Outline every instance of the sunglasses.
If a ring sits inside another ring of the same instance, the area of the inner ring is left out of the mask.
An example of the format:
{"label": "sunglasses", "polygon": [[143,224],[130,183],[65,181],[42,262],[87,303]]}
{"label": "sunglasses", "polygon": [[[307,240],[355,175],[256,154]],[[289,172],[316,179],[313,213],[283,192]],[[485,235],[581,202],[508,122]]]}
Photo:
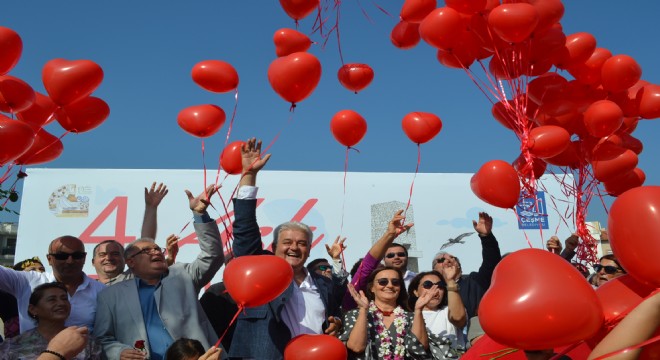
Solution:
{"label": "sunglasses", "polygon": [[403,257],[407,257],[406,253],[404,252],[395,252],[397,253],[391,252],[393,253],[387,253],[385,257],[390,259],[396,257],[394,256]]}
{"label": "sunglasses", "polygon": [[316,268],[321,271],[326,271],[331,269],[331,266],[325,265],[321,265]]}
{"label": "sunglasses", "polygon": [[68,253],[59,252],[57,253],[49,253],[49,255],[57,260],[62,261],[66,260],[70,257],[74,259],[75,260],[79,260],[83,259],[86,255],[88,253],[84,252],[80,252]]}
{"label": "sunglasses", "polygon": [[398,287],[402,284],[401,283],[400,279],[396,278],[389,279],[385,278],[381,278],[376,280],[377,284],[381,286],[387,286],[391,281],[392,286]]}
{"label": "sunglasses", "polygon": [[613,266],[605,266],[598,264],[594,265],[593,266],[593,267],[596,273],[600,272],[601,268],[602,269],[608,274],[614,274],[621,270],[620,268]]}
{"label": "sunglasses", "polygon": [[422,285],[423,288],[428,290],[429,289],[434,285],[436,285],[440,288],[444,288],[445,287],[443,282],[441,280],[435,283],[431,282],[433,281],[427,280],[423,282]]}
{"label": "sunglasses", "polygon": [[145,248],[137,252],[131,256],[129,257],[131,258],[135,257],[141,254],[150,254],[148,255],[155,254],[159,254],[163,253],[163,249],[157,246],[150,248]]}

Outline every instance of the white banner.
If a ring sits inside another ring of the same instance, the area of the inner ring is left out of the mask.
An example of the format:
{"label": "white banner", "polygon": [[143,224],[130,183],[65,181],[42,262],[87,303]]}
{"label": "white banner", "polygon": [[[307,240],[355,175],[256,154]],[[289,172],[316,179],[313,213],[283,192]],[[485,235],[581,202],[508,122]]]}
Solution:
{"label": "white banner", "polygon": [[[565,200],[554,177],[543,178],[546,218],[542,215],[546,229],[521,229],[515,212],[490,206],[477,198],[470,189],[471,174],[418,174],[416,178],[410,173],[347,173],[345,180],[346,188],[344,193],[344,172],[313,172],[263,171],[258,175],[259,199],[257,215],[265,247],[271,244],[273,227],[285,221],[296,220],[308,224],[315,231],[310,260],[321,257],[328,258],[324,244],[331,243],[338,235],[347,236],[346,265],[349,270],[355,261],[364,256],[373,242],[381,236],[395,211],[406,208],[413,179],[412,195],[406,221],[416,223],[410,232],[399,237],[397,242],[409,245],[411,270],[429,270],[434,256],[448,239],[473,230],[471,221],[478,218],[479,211],[487,211],[494,219],[493,232],[498,240],[503,254],[529,246],[527,240],[535,247],[543,248],[547,238],[556,234],[563,240],[573,231],[560,216],[566,212]],[[189,170],[55,169],[28,169],[22,195],[16,255],[16,261],[37,255],[44,261],[50,241],[62,235],[72,235],[84,240],[88,254],[85,273],[95,275],[91,262],[93,246],[106,239],[114,239],[125,244],[139,237],[144,213],[144,189],[154,181],[166,183],[170,192],[158,207],[158,242],[163,248],[168,234],[178,234],[181,238],[178,262],[192,261],[196,257],[198,250],[192,226],[186,226],[192,219],[184,189],[189,189],[195,194],[200,193],[204,183],[203,171]],[[445,249],[460,258],[465,272],[477,270],[481,262],[481,245],[477,234],[463,238],[464,243],[453,244]],[[222,184],[221,194],[228,207],[228,226],[233,218],[232,207],[228,201],[238,181],[238,176],[229,176]],[[227,218],[227,214],[219,197],[214,197],[210,215],[216,219]],[[206,181],[210,184],[216,181],[215,171],[208,171]],[[219,224],[224,239],[227,235],[224,226]],[[222,268],[213,282],[221,281]],[[556,210],[553,202],[563,207]]]}

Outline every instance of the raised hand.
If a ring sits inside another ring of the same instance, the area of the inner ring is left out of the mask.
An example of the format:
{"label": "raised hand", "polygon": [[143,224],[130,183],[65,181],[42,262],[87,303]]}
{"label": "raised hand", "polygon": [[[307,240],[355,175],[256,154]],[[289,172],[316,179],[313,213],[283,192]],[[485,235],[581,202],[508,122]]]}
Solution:
{"label": "raised hand", "polygon": [[493,222],[493,219],[485,212],[479,212],[479,222],[473,220],[473,226],[475,230],[479,234],[480,238],[488,235],[491,234]]}
{"label": "raised hand", "polygon": [[562,246],[560,241],[558,237],[557,236],[553,236],[547,241],[546,246],[547,250],[555,254],[560,254],[562,250]]}
{"label": "raised hand", "polygon": [[397,238],[401,233],[406,232],[412,227],[413,227],[415,223],[403,224],[405,217],[401,214],[403,214],[403,210],[398,210],[388,224],[387,232]]}
{"label": "raised hand", "polygon": [[457,279],[460,275],[459,269],[457,264],[446,261],[447,262],[443,263],[441,269],[440,267],[440,272],[443,277],[443,279],[447,282],[451,280],[457,280]]}
{"label": "raised hand", "polygon": [[172,234],[168,236],[166,244],[167,253],[167,257],[166,260],[168,264],[168,266],[171,266],[176,260],[176,259],[179,249],[178,245],[179,237],[173,234]]}
{"label": "raised hand", "polygon": [[207,190],[196,197],[193,197],[192,193],[188,190],[184,190],[188,198],[190,207],[191,210],[198,213],[204,213],[210,204],[210,199],[215,192],[219,190],[219,186],[215,185],[210,185],[205,189]]}
{"label": "raised hand", "polygon": [[242,169],[242,174],[250,173],[255,174],[264,167],[270,158],[270,154],[265,155],[262,159],[261,154],[262,140],[257,141],[256,138],[250,138],[244,144],[241,149],[243,171]]}
{"label": "raised hand", "polygon": [[439,289],[438,285],[434,284],[429,290],[424,292],[417,300],[415,304],[415,309],[413,310],[421,310],[431,301],[434,296],[439,295]]}
{"label": "raised hand", "polygon": [[565,240],[565,243],[566,249],[571,250],[575,250],[578,246],[579,242],[579,238],[577,234],[573,234]]}
{"label": "raised hand", "polygon": [[343,244],[346,239],[347,238],[340,239],[340,236],[337,236],[337,237],[331,247],[326,244],[325,245],[328,255],[333,259],[340,259],[341,255],[341,254],[346,248],[347,247]]}
{"label": "raised hand", "polygon": [[353,284],[348,283],[348,288],[350,295],[351,295],[358,306],[360,308],[364,309],[368,309],[369,305],[369,301],[368,299],[364,293],[361,289],[358,293],[353,285]]}
{"label": "raised hand", "polygon": [[156,182],[153,182],[149,190],[145,187],[144,191],[145,203],[146,206],[157,207],[165,196],[168,194],[167,186],[162,183],[158,184],[158,186]]}

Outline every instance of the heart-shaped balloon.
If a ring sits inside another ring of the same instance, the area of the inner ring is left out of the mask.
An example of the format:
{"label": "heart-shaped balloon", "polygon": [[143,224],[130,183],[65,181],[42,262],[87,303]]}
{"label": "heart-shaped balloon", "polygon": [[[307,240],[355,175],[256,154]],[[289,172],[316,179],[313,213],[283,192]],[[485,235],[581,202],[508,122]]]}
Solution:
{"label": "heart-shaped balloon", "polygon": [[491,205],[503,208],[512,208],[518,203],[520,195],[520,183],[518,175],[513,166],[506,162],[501,160],[493,160],[486,163],[472,176],[470,185],[473,192],[477,197]]}
{"label": "heart-shaped balloon", "polygon": [[344,146],[351,147],[359,143],[366,133],[367,129],[367,123],[363,117],[358,113],[352,110],[341,110],[334,115],[330,124],[331,131],[336,140]]}
{"label": "heart-shaped balloon", "polygon": [[538,249],[523,249],[510,254],[501,260],[493,273],[491,285],[479,305],[479,320],[485,332],[495,341],[517,349],[534,350],[548,349],[571,344],[590,338],[598,331],[603,323],[603,312],[595,292],[581,274],[571,264],[555,254]]}
{"label": "heart-shaped balloon", "polygon": [[530,153],[542,159],[553,157],[558,155],[564,151],[569,145],[571,141],[569,133],[564,128],[553,125],[546,125],[534,128],[529,133],[528,145]]}
{"label": "heart-shaped balloon", "polygon": [[27,109],[33,104],[36,98],[35,92],[29,84],[18,78],[9,75],[0,76],[0,111],[11,113],[17,113]]}
{"label": "heart-shaped balloon", "polygon": [[642,118],[647,119],[654,119],[660,117],[660,85],[650,84],[639,89],[636,95],[639,103],[639,114]]}
{"label": "heart-shaped balloon", "polygon": [[234,141],[236,142],[229,143],[223,150],[220,156],[220,164],[223,170],[229,174],[234,175],[241,174],[242,170],[242,158],[241,149],[244,143],[243,141]]}
{"label": "heart-shaped balloon", "polygon": [[609,195],[614,196],[618,196],[631,189],[637,187],[642,186],[646,180],[646,176],[643,170],[639,168],[636,168],[630,171],[625,172],[614,177],[603,183],[605,189]]}
{"label": "heart-shaped balloon", "polygon": [[44,86],[50,97],[55,103],[61,106],[67,105],[84,98],[88,96],[99,86],[103,79],[103,70],[99,65],[90,60],[76,60],[54,59],[47,62],[44,66],[42,72],[42,79]]}
{"label": "heart-shaped balloon", "polygon": [[305,334],[294,337],[286,346],[284,353],[284,360],[305,360],[317,358],[321,355],[324,360],[344,360],[348,358],[346,347],[340,340],[333,336],[322,334]]}
{"label": "heart-shaped balloon", "polygon": [[620,315],[625,314],[641,303],[655,288],[638,282],[631,276],[625,273],[625,275],[609,280],[595,290],[603,309],[604,317],[606,322],[610,322],[618,318]]}
{"label": "heart-shaped balloon", "polygon": [[305,52],[297,52],[286,56],[275,59],[270,65],[268,71],[268,79],[275,92],[287,101],[294,104],[303,100],[311,94],[319,83],[322,72],[321,64],[317,58],[313,55]]}
{"label": "heart-shaped balloon", "polygon": [[35,132],[45,125],[55,120],[54,114],[57,107],[49,97],[38,92],[35,92],[36,95],[35,100],[30,107],[17,114],[17,117],[22,121],[30,125],[35,131]]}
{"label": "heart-shaped balloon", "polygon": [[605,182],[623,173],[633,170],[638,165],[638,156],[631,150],[627,149],[619,155],[611,159],[601,160],[591,160],[592,168],[594,173],[594,177],[600,181]]}
{"label": "heart-shaped balloon", "polygon": [[509,4],[502,4],[493,9],[488,16],[488,22],[491,27],[499,37],[506,41],[516,43],[526,40],[534,30],[539,20],[539,16],[535,7],[529,4],[523,3],[513,3]]}
{"label": "heart-shaped balloon", "polygon": [[4,166],[20,156],[27,151],[34,142],[35,134],[31,127],[23,122],[11,119],[3,115],[0,115],[0,145],[0,166]]}
{"label": "heart-shaped balloon", "polygon": [[232,65],[224,61],[216,60],[206,60],[198,63],[193,67],[191,75],[194,82],[196,83],[201,87],[211,92],[222,93],[236,89],[239,83],[239,78],[237,72]]}
{"label": "heart-shaped balloon", "polygon": [[442,129],[442,123],[440,118],[434,114],[425,112],[411,112],[404,116],[402,123],[402,127],[404,132],[413,143],[422,144],[427,142],[434,138]]}
{"label": "heart-shaped balloon", "polygon": [[273,255],[250,255],[235,258],[226,266],[223,277],[226,288],[229,293],[239,306],[244,307],[254,307],[266,304],[271,301],[284,292],[291,283],[293,276],[293,270],[290,264],[283,259]]}
{"label": "heart-shaped balloon", "polygon": [[222,126],[226,119],[226,115],[223,109],[218,106],[210,104],[206,104],[202,105],[197,105],[188,107],[180,111],[177,118],[177,121],[180,127],[189,134],[202,138],[214,135]]}
{"label": "heart-shaped balloon", "polygon": [[418,44],[421,39],[419,32],[419,24],[415,23],[410,23],[403,21],[401,21],[395,25],[390,34],[390,40],[394,46],[400,49],[410,49],[414,47]]}
{"label": "heart-shaped balloon", "polygon": [[319,0],[280,0],[280,3],[285,12],[293,19],[297,21],[304,18],[310,14],[319,7]]}
{"label": "heart-shaped balloon", "polygon": [[374,71],[368,64],[362,64],[352,63],[350,64],[346,64],[341,67],[338,72],[338,78],[340,83],[347,89],[355,92],[356,93],[367,87],[372,81],[374,77]]}
{"label": "heart-shaped balloon", "polygon": [[23,47],[22,41],[19,35],[12,29],[5,27],[0,27],[0,75],[3,75],[7,73],[16,65],[20,58]]}
{"label": "heart-shaped balloon", "polygon": [[401,20],[410,23],[419,23],[423,21],[426,16],[437,7],[437,0],[405,0],[403,4],[402,8],[400,12],[400,16]]}
{"label": "heart-shaped balloon", "polygon": [[33,165],[46,163],[56,159],[63,153],[63,145],[61,140],[49,133],[43,129],[40,129],[35,136],[35,140],[31,147],[24,153],[20,157],[15,160],[15,163],[21,165]]}
{"label": "heart-shaped balloon", "polygon": [[296,30],[287,28],[278,29],[274,34],[273,39],[276,49],[276,55],[279,57],[286,56],[296,52],[304,52],[308,50],[312,43],[308,36]]}
{"label": "heart-shaped balloon", "polygon": [[107,103],[101,99],[96,97],[87,97],[74,103],[67,105],[56,111],[57,122],[66,130],[76,133],[82,133],[93,129],[101,125],[109,115],[110,109]]}

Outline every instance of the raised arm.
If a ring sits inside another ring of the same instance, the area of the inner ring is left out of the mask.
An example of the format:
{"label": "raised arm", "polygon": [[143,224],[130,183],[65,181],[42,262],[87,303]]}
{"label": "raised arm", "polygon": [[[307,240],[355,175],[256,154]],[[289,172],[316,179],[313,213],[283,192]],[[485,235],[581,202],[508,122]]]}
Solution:
{"label": "raised arm", "polygon": [[222,242],[217,224],[207,213],[207,208],[210,204],[209,200],[218,189],[217,185],[210,185],[198,197],[193,197],[190,191],[186,190],[185,191],[189,201],[189,205],[195,219],[193,223],[200,247],[200,252],[196,259],[190,264],[184,264],[184,266],[193,279],[195,286],[198,291],[210,281],[224,263],[224,255]]}
{"label": "raised arm", "polygon": [[492,232],[493,219],[486,212],[479,212],[479,221],[473,221],[473,225],[481,240],[482,246],[482,263],[478,272],[478,281],[485,290],[490,286],[492,275],[495,268],[501,259],[501,254],[498,243]]}
{"label": "raised arm", "polygon": [[458,272],[457,264],[448,262],[444,262],[441,267],[440,271],[447,284],[448,299],[448,319],[456,328],[463,328],[467,322],[467,315],[466,310],[458,290],[458,286],[455,279]]}
{"label": "raised arm", "polygon": [[565,249],[561,252],[560,256],[564,258],[566,260],[570,262],[575,255],[576,255],[576,251],[575,250],[578,246],[579,242],[579,238],[577,234],[572,234],[572,235],[568,237],[565,241]]}
{"label": "raised arm", "polygon": [[157,209],[163,198],[167,195],[168,191],[167,186],[162,183],[158,184],[153,182],[149,190],[145,186],[144,190],[145,204],[145,211],[141,233],[141,237],[144,238],[156,239],[157,229]]}

